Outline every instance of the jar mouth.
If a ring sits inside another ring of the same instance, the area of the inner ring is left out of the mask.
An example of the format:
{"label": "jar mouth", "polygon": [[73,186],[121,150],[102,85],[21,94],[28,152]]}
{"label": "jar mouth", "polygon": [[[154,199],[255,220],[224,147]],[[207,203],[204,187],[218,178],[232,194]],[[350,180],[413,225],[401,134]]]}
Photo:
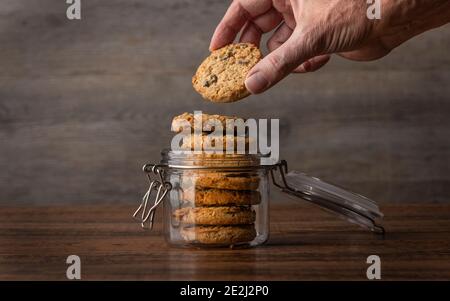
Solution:
{"label": "jar mouth", "polygon": [[248,154],[208,152],[202,151],[197,153],[189,150],[178,150],[164,149],[161,153],[162,158],[160,163],[163,165],[174,168],[245,168],[255,168],[262,167],[261,162],[261,158],[266,157],[261,154]]}

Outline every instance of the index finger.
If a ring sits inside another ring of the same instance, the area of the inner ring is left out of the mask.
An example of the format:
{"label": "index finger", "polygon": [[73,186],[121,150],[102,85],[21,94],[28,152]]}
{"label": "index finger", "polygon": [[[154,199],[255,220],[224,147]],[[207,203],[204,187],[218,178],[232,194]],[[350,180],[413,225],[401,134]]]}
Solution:
{"label": "index finger", "polygon": [[233,42],[237,35],[248,20],[250,20],[270,10],[272,6],[272,0],[234,0],[228,9],[221,21],[216,28],[210,43],[210,50],[215,50]]}

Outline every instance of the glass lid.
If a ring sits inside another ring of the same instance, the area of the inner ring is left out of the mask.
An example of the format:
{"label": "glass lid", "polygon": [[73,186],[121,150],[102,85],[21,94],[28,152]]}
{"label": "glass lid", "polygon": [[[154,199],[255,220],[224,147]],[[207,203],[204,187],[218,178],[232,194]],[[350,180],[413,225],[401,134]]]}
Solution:
{"label": "glass lid", "polygon": [[[275,185],[285,192],[315,204],[342,217],[348,221],[369,229],[373,232],[383,234],[385,231],[381,224],[383,216],[376,202],[363,196],[328,183],[316,178],[297,171],[292,171],[288,172],[287,163],[284,160],[277,164],[277,168],[271,170],[271,174],[274,185]],[[275,170],[279,170],[279,176],[275,177]]]}

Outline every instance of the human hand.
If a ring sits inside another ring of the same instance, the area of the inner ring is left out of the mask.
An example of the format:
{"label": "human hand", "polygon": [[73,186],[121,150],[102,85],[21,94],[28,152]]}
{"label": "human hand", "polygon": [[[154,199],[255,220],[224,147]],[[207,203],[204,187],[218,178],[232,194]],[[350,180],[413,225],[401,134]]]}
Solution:
{"label": "human hand", "polygon": [[210,49],[214,50],[233,42],[240,31],[240,41],[259,45],[262,35],[277,28],[267,43],[270,53],[249,72],[245,83],[248,90],[254,94],[261,93],[272,86],[292,72],[310,72],[319,69],[329,61],[331,53],[335,53],[352,60],[364,61],[377,59],[386,55],[394,48],[410,38],[428,29],[442,25],[450,21],[450,0],[420,0],[412,2],[407,0],[382,0],[382,20],[369,20],[366,14],[368,5],[365,1],[343,0],[234,0],[222,20],[217,27],[211,40]]}

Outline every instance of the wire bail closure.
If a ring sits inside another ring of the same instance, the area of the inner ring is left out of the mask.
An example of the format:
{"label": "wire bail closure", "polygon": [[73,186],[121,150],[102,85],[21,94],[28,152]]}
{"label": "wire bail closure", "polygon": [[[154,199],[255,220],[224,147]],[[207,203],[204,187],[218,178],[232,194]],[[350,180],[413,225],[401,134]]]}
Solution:
{"label": "wire bail closure", "polygon": [[[143,166],[143,170],[146,174],[149,182],[149,187],[147,191],[144,195],[141,203],[136,211],[134,212],[133,217],[139,220],[143,229],[153,229],[155,211],[157,207],[162,201],[167,194],[172,188],[171,183],[164,181],[165,165],[146,164]],[[151,195],[153,191],[157,191],[156,192],[153,205],[149,208],[149,200]],[[141,211],[140,217],[138,216]]]}

